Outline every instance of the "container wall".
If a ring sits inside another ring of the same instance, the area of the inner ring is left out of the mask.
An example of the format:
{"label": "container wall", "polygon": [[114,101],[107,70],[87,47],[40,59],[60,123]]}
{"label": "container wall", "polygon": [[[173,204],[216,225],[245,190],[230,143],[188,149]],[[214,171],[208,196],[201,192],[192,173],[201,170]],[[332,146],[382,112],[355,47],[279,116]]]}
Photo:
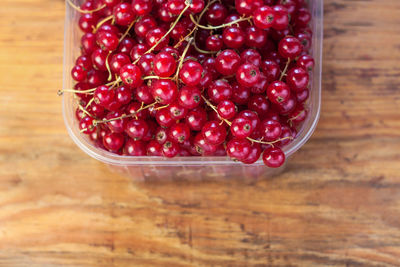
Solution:
{"label": "container wall", "polygon": [[[272,176],[282,171],[285,165],[278,169],[272,169],[265,167],[261,160],[251,166],[236,162],[224,157],[197,157],[168,159],[156,157],[128,157],[115,155],[94,146],[88,138],[79,132],[78,123],[75,117],[76,101],[73,94],[65,93],[62,98],[63,104],[63,113],[66,126],[70,136],[79,147],[90,156],[111,166],[117,170],[137,180],[173,180],[177,179],[196,180],[208,180],[242,178],[249,179],[258,179]],[[287,159],[308,140],[315,129],[319,117],[321,96],[321,72],[322,30],[323,0],[311,0],[310,9],[313,14],[312,28],[314,33],[313,38],[312,51],[316,64],[312,79],[310,98],[306,104],[310,112],[309,116],[300,130],[298,136],[291,144],[284,148]],[[80,38],[82,34],[77,24],[80,15],[67,4],[66,11],[64,65],[64,78],[63,89],[73,88],[73,82],[70,76],[70,71],[79,53]],[[79,0],[74,2],[79,5]]]}

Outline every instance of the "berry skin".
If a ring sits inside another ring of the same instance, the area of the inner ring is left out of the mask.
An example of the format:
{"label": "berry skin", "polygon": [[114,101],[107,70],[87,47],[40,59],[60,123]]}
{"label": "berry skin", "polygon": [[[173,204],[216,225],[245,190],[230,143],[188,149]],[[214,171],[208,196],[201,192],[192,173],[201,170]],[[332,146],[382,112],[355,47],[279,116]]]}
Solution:
{"label": "berry skin", "polygon": [[264,141],[271,142],[276,140],[279,139],[279,138],[281,134],[281,124],[278,122],[274,120],[265,120],[261,122],[260,127],[261,133]]}
{"label": "berry skin", "polygon": [[91,58],[93,63],[95,67],[99,70],[103,71],[107,71],[106,62],[108,54],[108,52],[101,49],[97,49],[92,53]]}
{"label": "berry skin", "polygon": [[202,99],[200,90],[196,87],[185,86],[184,88],[183,86],[179,92],[178,101],[181,106],[188,109],[193,109],[200,105]]}
{"label": "berry skin", "polygon": [[167,7],[169,12],[174,15],[178,15],[182,12],[186,5],[185,4],[185,0],[168,0],[167,3]]}
{"label": "berry skin", "polygon": [[267,92],[268,98],[271,102],[275,104],[279,104],[283,102],[285,102],[289,99],[291,95],[290,93],[290,89],[286,83],[280,81],[276,81],[272,83],[268,86]]}
{"label": "berry skin", "polygon": [[133,119],[127,123],[125,131],[132,139],[139,140],[143,139],[147,134],[149,130],[149,127],[145,120],[139,119]]}
{"label": "berry skin", "polygon": [[206,111],[202,108],[198,108],[190,111],[186,117],[186,124],[194,131],[200,131],[205,123],[207,122],[207,115]]}
{"label": "berry skin", "polygon": [[246,38],[245,43],[247,46],[257,48],[263,48],[267,42],[267,31],[265,30],[260,29],[254,26],[250,26],[246,28],[245,33]]}
{"label": "berry skin", "polygon": [[262,151],[260,144],[256,143],[253,143],[251,146],[250,152],[246,158],[242,160],[243,163],[248,164],[252,164],[256,162],[260,158]]}
{"label": "berry skin", "polygon": [[267,59],[268,60],[264,60],[261,64],[261,68],[263,73],[266,77],[268,82],[272,82],[276,80],[278,80],[280,73],[280,69],[279,65],[275,61]]}
{"label": "berry skin", "polygon": [[255,129],[253,129],[252,124],[250,119],[244,117],[240,117],[240,116],[236,118],[233,121],[230,129],[233,136],[237,137],[235,138],[243,139],[249,137]]}
{"label": "berry skin", "polygon": [[157,121],[160,126],[168,128],[174,124],[174,121],[169,112],[167,108],[156,111],[156,113],[155,117]]}
{"label": "berry skin", "polygon": [[176,102],[170,104],[168,108],[170,112],[171,117],[175,120],[177,120],[184,119],[186,116],[188,112],[188,109],[180,105],[178,101],[174,101]]}
{"label": "berry skin", "polygon": [[233,102],[228,100],[224,100],[219,103],[217,107],[218,113],[218,114],[221,118],[229,120],[235,117],[237,110],[237,108]]}
{"label": "berry skin", "polygon": [[288,36],[290,37],[288,37],[283,38],[279,43],[278,48],[279,53],[283,58],[287,58],[293,60],[299,56],[303,50],[303,47],[301,43],[297,38]]}
{"label": "berry skin", "polygon": [[217,146],[215,145],[209,144],[204,137],[202,133],[198,133],[195,137],[193,143],[195,147],[195,150],[201,155],[206,156],[210,156],[214,154],[217,149]]}
{"label": "berry skin", "polygon": [[97,42],[102,49],[110,51],[116,50],[119,44],[119,40],[118,36],[114,33],[110,32],[100,31],[101,32],[97,32],[96,36]]}
{"label": "berry skin", "polygon": [[147,152],[146,148],[146,144],[144,141],[138,140],[128,139],[125,144],[124,147],[124,153],[129,156],[146,156]]}
{"label": "berry skin", "polygon": [[177,156],[178,155],[180,150],[179,145],[171,140],[167,140],[163,145],[162,151],[164,156],[168,158],[172,158]]}
{"label": "berry skin", "polygon": [[217,121],[208,121],[203,127],[201,131],[201,135],[202,134],[204,139],[208,144],[217,146],[218,145],[222,144],[225,140],[226,139],[227,133],[226,129],[224,125]]}
{"label": "berry skin", "polygon": [[233,159],[236,159],[240,161],[245,160],[248,155],[249,155],[251,150],[251,146],[250,142],[246,139],[242,139],[234,138],[228,142],[227,145],[227,155]]}
{"label": "berry skin", "polygon": [[311,19],[311,15],[309,11],[305,8],[300,8],[297,13],[294,20],[297,27],[303,27],[307,26]]}
{"label": "berry skin", "polygon": [[268,110],[270,105],[267,99],[262,95],[253,95],[249,100],[247,104],[248,108],[253,111],[257,112],[259,116],[263,116]]}
{"label": "berry skin", "polygon": [[153,96],[151,95],[149,87],[146,85],[141,85],[143,86],[139,86],[134,92],[134,95],[136,99],[137,100],[144,103],[145,104],[150,104],[155,101],[154,100]]}
{"label": "berry skin", "polygon": [[133,64],[127,64],[121,68],[119,73],[122,81],[127,85],[133,88],[139,87],[143,82],[142,77],[142,73],[139,67]]}
{"label": "berry skin", "polygon": [[94,14],[89,13],[87,14],[82,14],[80,18],[78,23],[80,28],[83,32],[88,33],[92,32],[96,25],[98,20],[98,17]]}
{"label": "berry skin", "polygon": [[169,128],[168,135],[169,138],[174,142],[179,143],[183,143],[190,139],[190,129],[188,125],[184,123],[178,123],[174,125],[173,125]]}
{"label": "berry skin", "polygon": [[242,47],[244,45],[245,41],[245,34],[241,28],[233,26],[232,27],[228,27],[224,29],[222,37],[223,37],[223,41],[226,46],[233,49],[238,49]]}
{"label": "berry skin", "polygon": [[154,99],[159,103],[165,105],[167,105],[173,102],[178,96],[178,90],[176,85],[172,80],[166,79],[160,79],[155,81],[153,85],[151,87],[151,93]]}
{"label": "berry skin", "polygon": [[129,25],[134,21],[135,17],[135,16],[132,10],[132,6],[130,4],[126,3],[121,3],[117,5],[116,5],[113,10],[113,13],[115,21],[118,25],[124,26],[128,26]]}
{"label": "berry skin", "polygon": [[146,151],[147,156],[161,156],[163,155],[162,150],[162,145],[156,141],[154,140],[152,140],[147,144]]}
{"label": "berry skin", "polygon": [[292,68],[292,69],[288,71],[286,80],[289,86],[292,90],[296,92],[300,92],[306,89],[309,83],[309,75],[307,71],[306,71],[302,68]]}
{"label": "berry skin", "polygon": [[151,53],[147,53],[142,56],[141,57],[139,60],[137,65],[145,76],[149,76],[155,73],[153,72],[154,66],[154,61],[155,55]]}
{"label": "berry skin", "polygon": [[206,40],[206,49],[209,51],[220,51],[224,45],[223,40],[221,35],[210,35]]}
{"label": "berry skin", "polygon": [[236,73],[236,79],[240,85],[250,87],[254,86],[259,80],[260,78],[260,73],[259,68],[254,65],[250,63],[245,63],[239,67]]}
{"label": "berry skin", "polygon": [[177,65],[175,59],[170,53],[164,52],[160,52],[155,56],[154,61],[154,72],[157,76],[162,77],[168,77],[175,73]]}
{"label": "berry skin", "polygon": [[300,56],[296,63],[297,67],[300,67],[306,70],[307,71],[312,71],[314,67],[315,63],[314,59],[309,55],[302,55],[304,56]]}
{"label": "berry skin", "polygon": [[244,63],[249,63],[254,65],[255,66],[260,67],[261,65],[261,61],[262,61],[260,53],[257,50],[253,49],[247,49],[243,51],[240,56],[241,58],[241,62]]}
{"label": "berry skin", "polygon": [[237,83],[233,83],[232,87],[233,89],[232,101],[236,104],[241,105],[243,105],[247,103],[250,97],[251,93],[250,88],[242,86]]}
{"label": "berry skin", "polygon": [[103,144],[106,149],[112,152],[117,152],[124,144],[124,135],[119,133],[108,133],[104,135],[103,140]]}
{"label": "berry skin", "polygon": [[116,92],[115,98],[121,105],[125,105],[129,103],[132,99],[132,91],[129,87],[125,86],[122,86],[118,88],[117,87]]}
{"label": "berry skin", "polygon": [[228,76],[234,74],[239,67],[240,65],[241,60],[239,55],[233,50],[228,49],[223,51],[217,56],[217,57],[215,61],[215,69],[220,73],[223,75]]}
{"label": "berry skin", "polygon": [[157,27],[157,23],[155,19],[150,15],[148,15],[143,17],[139,20],[139,21],[135,23],[134,30],[137,36],[144,38],[149,31],[154,28]]}
{"label": "berry skin", "polygon": [[199,84],[202,78],[203,68],[198,62],[191,60],[189,60],[183,64],[181,69],[179,73],[179,76],[183,83],[184,83],[189,86],[195,86]]}
{"label": "berry skin", "polygon": [[292,94],[290,98],[285,102],[280,103],[279,105],[275,105],[275,108],[276,106],[279,113],[279,114],[283,115],[287,115],[292,112],[295,108],[297,104],[297,102],[296,97]]}
{"label": "berry skin", "polygon": [[209,97],[211,101],[217,104],[225,100],[229,100],[231,98],[232,94],[232,88],[228,82],[224,80],[217,80],[213,82],[212,82],[207,91]]}
{"label": "berry skin", "polygon": [[[166,33],[166,32],[167,31],[160,27],[158,27],[151,29],[146,35],[146,42],[149,47],[152,47],[157,44]],[[155,48],[154,50],[158,51],[168,45],[169,41],[169,36],[166,36]]]}
{"label": "berry skin", "polygon": [[85,71],[84,67],[80,66],[81,65],[77,65],[73,67],[71,71],[71,75],[74,80],[78,82],[83,82],[87,77],[87,71]]}
{"label": "berry skin", "polygon": [[285,155],[281,149],[276,147],[277,148],[273,148],[271,147],[266,149],[265,149],[262,156],[264,164],[269,167],[273,168],[277,168],[281,166],[282,166],[285,161]]}
{"label": "berry skin", "polygon": [[260,120],[256,112],[249,110],[244,110],[238,114],[238,117],[242,117],[246,118],[250,120],[252,125],[252,129],[257,129],[260,123]]}
{"label": "berry skin", "polygon": [[136,43],[137,42],[133,39],[129,37],[125,37],[120,43],[118,48],[118,52],[121,53],[128,55],[130,55],[129,54],[133,47]]}
{"label": "berry skin", "polygon": [[124,66],[130,63],[130,57],[127,55],[122,53],[118,53],[116,54],[115,54],[111,57],[110,66],[112,72],[115,73],[120,73],[120,69]]}
{"label": "berry skin", "polygon": [[289,16],[288,12],[286,8],[280,5],[275,5],[273,8],[275,16],[274,17],[274,21],[272,27],[277,30],[283,30],[287,28],[289,24]]}
{"label": "berry skin", "polygon": [[263,1],[257,0],[235,0],[235,7],[238,13],[242,15],[249,16],[251,15],[255,8],[257,8],[263,4]]}
{"label": "berry skin", "polygon": [[299,92],[296,92],[296,97],[297,103],[304,103],[309,97],[309,90],[307,89],[304,90]]}
{"label": "berry skin", "polygon": [[98,87],[97,87],[94,94],[94,99],[95,103],[100,105],[104,107],[107,107],[114,99],[115,93],[112,89],[111,91],[108,86],[103,85]]}
{"label": "berry skin", "polygon": [[135,15],[139,16],[143,16],[149,14],[152,10],[153,5],[152,4],[153,1],[151,0],[133,0],[132,3],[132,9]]}
{"label": "berry skin", "polygon": [[96,127],[93,126],[93,119],[91,117],[87,116],[86,116],[82,118],[79,123],[79,128],[82,132],[83,133],[87,134],[91,134],[96,131]]}
{"label": "berry skin", "polygon": [[263,6],[256,9],[253,14],[253,20],[256,27],[264,30],[269,28],[273,26],[274,25],[275,17],[275,13],[274,9],[268,6]]}
{"label": "berry skin", "polygon": [[135,44],[130,52],[130,56],[133,61],[134,61],[140,58],[149,48],[146,44]]}
{"label": "berry skin", "polygon": [[228,14],[228,11],[226,7],[220,3],[217,2],[217,3],[212,4],[207,11],[205,15],[207,22],[212,25],[219,25],[223,24],[224,21]]}

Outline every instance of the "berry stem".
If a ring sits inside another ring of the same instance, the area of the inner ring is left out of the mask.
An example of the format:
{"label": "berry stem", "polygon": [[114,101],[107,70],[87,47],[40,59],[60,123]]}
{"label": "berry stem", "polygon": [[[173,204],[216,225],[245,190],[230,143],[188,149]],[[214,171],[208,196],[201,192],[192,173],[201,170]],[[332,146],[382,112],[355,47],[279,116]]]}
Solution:
{"label": "berry stem", "polygon": [[202,29],[211,30],[223,28],[236,24],[243,21],[249,21],[253,18],[251,17],[247,17],[241,18],[231,22],[224,24],[223,24],[216,26],[205,26],[200,24],[195,20],[193,15],[191,14],[190,13],[190,17],[193,23],[198,27]]}
{"label": "berry stem", "polygon": [[94,100],[94,97],[92,97],[89,101],[85,107],[86,110],[90,105],[91,105]]}
{"label": "berry stem", "polygon": [[119,40],[119,43],[128,35],[130,31],[137,21],[139,19],[137,19],[133,21],[129,26],[125,32],[121,37]]}
{"label": "berry stem", "polygon": [[96,9],[92,10],[83,10],[79,7],[74,4],[73,4],[71,0],[66,0],[66,1],[72,8],[81,13],[88,14],[96,12],[101,10],[107,6],[105,5],[103,5]]}
{"label": "berry stem", "polygon": [[[186,5],[185,7],[174,22],[170,27],[170,28],[164,35],[160,40],[142,55],[150,53],[166,38],[172,31],[175,27],[178,22],[179,22],[181,18],[188,9],[190,7],[190,3],[187,1],[186,0]],[[141,57],[141,56],[133,62],[133,64],[137,64]]]}
{"label": "berry stem", "polygon": [[[58,90],[57,94],[60,96],[64,94],[62,93],[68,92],[72,93],[87,94],[93,94],[96,89],[97,88],[91,88],[91,89],[79,91],[79,90],[70,89],[66,89]],[[117,80],[106,84],[104,85],[108,86],[113,85],[117,83],[118,82]]]}
{"label": "berry stem", "polygon": [[79,109],[81,110],[87,115],[93,118],[95,117],[89,113],[82,105],[78,104]]}
{"label": "berry stem", "polygon": [[288,68],[291,61],[291,60],[289,57],[288,60],[283,71],[282,71],[279,81],[282,81],[283,78],[286,74]]}
{"label": "berry stem", "polygon": [[138,110],[131,114],[125,114],[119,117],[114,118],[106,120],[105,119],[101,120],[94,120],[93,122],[93,126],[97,126],[98,124],[110,122],[122,119],[136,116],[136,114],[143,110],[147,109],[156,105],[157,104],[159,103],[155,102],[146,106],[145,107],[142,102],[142,105]]}
{"label": "berry stem", "polygon": [[93,33],[96,33],[99,28],[106,22],[112,19],[113,19],[113,15],[111,15],[105,18],[99,22],[97,23],[96,27],[93,31]]}
{"label": "berry stem", "polygon": [[[192,30],[191,30],[189,34],[188,34],[177,43],[174,47],[174,48],[178,48],[181,44],[184,41],[194,33],[194,36],[199,26],[195,25]],[[199,15],[197,21],[199,23],[203,16],[210,6],[216,2],[218,2],[218,0],[213,0],[208,3],[203,10]]]}
{"label": "berry stem", "polygon": [[179,72],[182,66],[186,55],[193,41],[193,38],[190,38],[188,42],[180,58],[179,65],[178,65],[174,79],[178,84],[179,86]]}
{"label": "berry stem", "polygon": [[[281,138],[277,140],[270,142],[266,142],[259,140],[253,139],[249,137],[247,137],[247,141],[248,140],[254,143],[258,143],[263,144],[270,145],[274,147],[274,144],[281,141],[288,139],[293,139],[293,137],[289,137]],[[202,97],[206,104],[210,107],[218,114],[218,112],[217,108],[207,99],[202,95]],[[226,119],[221,118],[219,115],[217,116],[228,125],[231,126],[232,124],[233,123]]]}
{"label": "berry stem", "polygon": [[218,52],[219,51],[208,51],[200,49],[195,42],[193,44],[195,49],[199,52],[201,53],[208,54],[214,54]]}
{"label": "berry stem", "polygon": [[109,74],[108,79],[106,80],[111,81],[113,77],[112,76],[112,72],[110,68],[108,60],[110,55],[111,55],[112,51],[110,51],[106,58],[105,64],[108,72]]}

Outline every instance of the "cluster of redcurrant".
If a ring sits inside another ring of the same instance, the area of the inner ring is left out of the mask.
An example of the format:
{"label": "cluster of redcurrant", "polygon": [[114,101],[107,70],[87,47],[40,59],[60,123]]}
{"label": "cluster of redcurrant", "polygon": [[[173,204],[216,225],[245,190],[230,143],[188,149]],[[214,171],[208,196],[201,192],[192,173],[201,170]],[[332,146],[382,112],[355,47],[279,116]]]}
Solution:
{"label": "cluster of redcurrant", "polygon": [[73,79],[77,82],[74,89],[59,91],[74,93],[78,103],[76,112],[81,132],[90,136],[96,145],[108,151],[127,156],[227,156],[250,165],[261,158],[268,167],[279,167],[285,162],[285,156],[281,148],[296,138],[299,127],[306,118],[308,112],[304,105],[309,95],[309,72],[314,68],[314,60],[309,54],[312,32],[309,26],[311,16],[305,0],[86,0],[80,7],[67,0],[71,6],[80,12],[79,27],[84,33],[81,39],[81,52],[71,73]]}

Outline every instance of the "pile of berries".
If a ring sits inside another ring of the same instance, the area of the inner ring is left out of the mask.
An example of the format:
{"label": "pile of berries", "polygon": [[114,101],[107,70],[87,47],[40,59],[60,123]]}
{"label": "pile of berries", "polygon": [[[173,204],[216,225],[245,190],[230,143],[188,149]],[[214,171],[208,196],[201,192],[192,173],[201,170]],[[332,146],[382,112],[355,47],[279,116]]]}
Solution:
{"label": "pile of berries", "polygon": [[86,0],[80,7],[67,0],[70,5],[80,13],[79,26],[83,33],[81,40],[81,53],[72,69],[71,74],[76,83],[73,89],[60,91],[74,93],[78,103],[76,113],[81,133],[87,134],[97,146],[114,153],[127,156],[162,156],[170,158],[177,156],[226,156],[250,165],[261,158],[268,167],[279,167],[285,162],[285,156],[281,148],[295,139],[299,128],[307,117],[308,111],[304,105],[309,95],[310,73],[314,66],[314,60],[309,54],[312,32],[309,26],[311,15],[304,0],[94,0]]}

